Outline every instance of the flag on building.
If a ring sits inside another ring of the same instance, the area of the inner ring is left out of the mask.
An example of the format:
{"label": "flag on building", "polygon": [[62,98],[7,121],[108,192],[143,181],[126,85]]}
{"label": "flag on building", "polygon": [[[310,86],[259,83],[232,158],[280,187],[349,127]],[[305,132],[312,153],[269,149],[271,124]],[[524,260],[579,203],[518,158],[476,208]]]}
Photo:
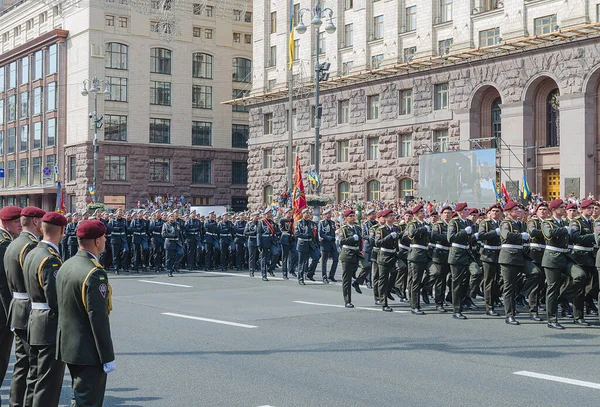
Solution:
{"label": "flag on building", "polygon": [[500,194],[496,183],[495,180],[492,180],[493,188],[495,195],[496,201],[499,202],[500,202],[501,198],[501,196]]}
{"label": "flag on building", "polygon": [[296,155],[296,166],[294,176],[293,184],[292,203],[292,207],[294,211],[294,220],[296,221],[302,218],[302,210],[307,207],[307,205],[302,177],[302,173],[300,165],[299,157]]}
{"label": "flag on building", "polygon": [[66,213],[65,202],[65,195],[64,190],[61,186],[61,182],[59,180],[57,183],[57,203],[56,212],[60,213],[64,215]]}
{"label": "flag on building", "polygon": [[289,69],[291,70],[293,69],[294,53],[294,13],[293,0],[290,0],[289,5],[290,10],[289,23],[290,23],[289,28],[288,38],[289,56],[288,55],[289,61]]}
{"label": "flag on building", "polygon": [[511,202],[512,201],[508,193],[504,184],[502,182],[501,186],[503,194],[507,202]]}
{"label": "flag on building", "polygon": [[524,174],[523,177],[523,199],[528,199],[531,195],[531,191],[528,184],[526,174]]}

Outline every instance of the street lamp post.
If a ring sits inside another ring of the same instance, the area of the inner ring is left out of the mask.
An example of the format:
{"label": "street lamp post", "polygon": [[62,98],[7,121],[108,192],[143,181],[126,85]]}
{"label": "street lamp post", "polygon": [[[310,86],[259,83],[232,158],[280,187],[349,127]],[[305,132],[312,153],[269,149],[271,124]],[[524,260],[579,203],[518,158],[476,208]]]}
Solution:
{"label": "street lamp post", "polygon": [[[299,12],[299,23],[296,27],[296,31],[300,34],[306,33],[307,28],[303,22],[303,17],[304,13],[309,13],[313,17],[311,24],[315,29],[315,122],[315,172],[319,174],[320,143],[319,134],[321,125],[322,109],[319,100],[319,84],[321,80],[327,80],[329,76],[328,71],[330,67],[330,63],[320,63],[319,58],[320,51],[319,47],[320,33],[319,29],[322,23],[322,19],[326,14],[329,21],[325,29],[328,34],[332,34],[337,30],[333,22],[333,11],[329,8],[323,8],[322,4],[323,0],[316,0],[315,5],[312,9],[308,8],[301,9]],[[318,219],[320,215],[320,208],[316,206],[314,212],[315,217]],[[317,190],[317,196],[321,191],[321,187],[318,183]]]}
{"label": "street lamp post", "polygon": [[[90,94],[92,94],[94,98],[94,108],[93,112],[89,113],[89,117],[93,120],[94,129],[93,150],[93,193],[92,195],[94,204],[97,202],[97,196],[96,192],[97,182],[97,171],[98,153],[99,149],[98,144],[98,130],[102,128],[103,116],[98,116],[97,95],[100,87],[104,82],[105,86],[104,95],[110,95],[109,81],[105,80],[99,80],[95,73],[91,80],[85,79],[83,82],[83,89],[80,93],[86,97]],[[90,86],[89,90],[86,88]]]}

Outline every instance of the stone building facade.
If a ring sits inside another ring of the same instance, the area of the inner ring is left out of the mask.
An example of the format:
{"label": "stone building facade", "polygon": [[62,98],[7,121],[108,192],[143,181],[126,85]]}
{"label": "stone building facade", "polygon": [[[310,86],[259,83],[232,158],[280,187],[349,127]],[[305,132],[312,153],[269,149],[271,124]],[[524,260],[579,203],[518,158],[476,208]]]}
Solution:
{"label": "stone building facade", "polygon": [[[497,2],[461,0],[445,1],[455,8],[445,11],[441,22],[442,1],[405,1],[393,2],[324,2],[333,10],[337,32],[325,40],[327,49],[321,58],[331,63],[331,78],[321,89],[322,122],[320,135],[322,191],[341,200],[396,199],[418,194],[418,155],[454,150],[496,147],[500,179],[515,193],[522,188],[523,174],[527,175],[530,188],[548,198],[574,193],[579,196],[600,192],[600,174],[598,170],[598,148],[600,144],[598,95],[600,71],[599,27],[596,23],[600,2],[578,2],[566,8],[563,1],[542,0]],[[253,95],[245,102],[253,104],[250,115],[249,190],[250,205],[263,206],[286,189],[288,128],[285,67],[257,66],[266,59],[260,39],[280,47],[283,39],[272,34],[259,38],[255,27]],[[314,103],[307,77],[308,92],[297,91],[292,108],[295,112],[294,148],[304,170],[314,166]],[[310,50],[315,48],[310,28],[304,36],[294,35],[300,42],[300,55],[294,63],[294,75],[302,82],[303,65],[313,66]],[[369,39],[373,29],[371,22],[380,15],[384,16],[383,38]],[[348,31],[346,21],[353,21],[354,45],[341,47],[340,41]],[[415,29],[407,32],[406,17],[416,9]],[[358,59],[349,71],[342,70],[349,53]],[[255,5],[255,16],[274,12]],[[368,58],[385,48],[383,61]],[[405,59],[407,49],[411,49],[411,58]],[[306,25],[312,19],[304,16]]]}

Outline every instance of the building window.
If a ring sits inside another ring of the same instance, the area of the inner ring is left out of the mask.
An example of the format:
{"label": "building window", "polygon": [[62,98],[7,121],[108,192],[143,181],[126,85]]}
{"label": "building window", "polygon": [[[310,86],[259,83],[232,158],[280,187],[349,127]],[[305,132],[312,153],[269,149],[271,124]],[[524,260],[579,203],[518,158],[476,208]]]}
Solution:
{"label": "building window", "polygon": [[413,102],[412,89],[406,89],[400,91],[399,100],[400,98],[400,115],[408,115],[412,114],[412,106]]}
{"label": "building window", "polygon": [[[233,99],[243,98],[249,96],[250,92],[250,90],[235,89],[232,90],[232,95]],[[247,105],[239,105],[236,104],[232,105],[232,111],[235,112],[249,112],[250,107]]]}
{"label": "building window", "polygon": [[194,108],[209,109],[213,109],[212,102],[212,86],[197,85],[193,85],[192,90],[192,107]]}
{"label": "building window", "polygon": [[270,13],[270,32],[271,34],[276,33],[277,29],[277,12],[275,11]]}
{"label": "building window", "polygon": [[342,202],[344,201],[348,201],[350,198],[350,185],[349,183],[344,181],[345,182],[341,182],[338,186],[338,201]]}
{"label": "building window", "polygon": [[232,127],[232,148],[248,148],[249,130],[249,125],[233,124]]}
{"label": "building window", "polygon": [[232,161],[232,185],[246,185],[248,182],[248,176],[247,161]]}
{"label": "building window", "polygon": [[201,28],[199,27],[193,27],[193,37],[199,38],[200,36],[201,38]]}
{"label": "building window", "polygon": [[40,79],[43,77],[44,67],[44,52],[45,51],[42,50],[38,51],[34,54],[34,75],[33,79],[35,80]]}
{"label": "building window", "polygon": [[115,25],[115,16],[111,15],[106,15],[105,18],[105,25],[111,27]]}
{"label": "building window", "polygon": [[241,33],[234,32],[233,35],[233,42],[236,43],[240,43],[241,41]]}
{"label": "building window", "polygon": [[348,139],[343,141],[339,141],[337,144],[337,161],[340,162],[349,162],[349,143]]}
{"label": "building window", "polygon": [[434,88],[435,90],[435,97],[434,110],[447,110],[449,102],[449,86],[447,82],[442,84],[436,84]]}
{"label": "building window", "polygon": [[[76,181],[77,175],[77,167],[76,162],[77,164],[76,156],[70,156],[69,158],[68,156],[69,169],[69,173],[68,173],[70,182],[71,181]],[[105,161],[106,163],[106,159],[105,157]]]}
{"label": "building window", "polygon": [[28,174],[29,160],[27,159],[21,159],[20,161],[19,178],[19,184],[20,186],[24,186],[29,185]]}
{"label": "building window", "polygon": [[5,121],[4,106],[5,106],[4,99],[0,99],[0,125],[3,125]]}
{"label": "building window", "polygon": [[40,149],[42,146],[42,122],[35,122],[33,125],[33,149]]}
{"label": "building window", "polygon": [[[297,132],[298,128],[297,116],[296,111],[297,113],[296,109],[292,109],[292,117],[293,131],[296,132]],[[289,131],[289,109],[287,109],[286,112],[286,131]]]}
{"label": "building window", "polygon": [[383,39],[384,33],[384,18],[383,14],[378,16],[373,17],[373,29],[372,40],[376,40]]}
{"label": "building window", "polygon": [[378,95],[369,95],[371,96],[367,96],[367,104],[368,108],[367,115],[367,119],[370,120],[378,119],[379,117],[379,102],[380,96]]}
{"label": "building window", "polygon": [[247,44],[252,44],[252,35],[250,34],[244,34],[244,43]]}
{"label": "building window", "polygon": [[16,160],[12,160],[8,162],[8,172],[7,183],[7,187],[16,187]]}
{"label": "building window", "polygon": [[275,46],[271,46],[270,49],[270,54],[268,64],[267,62],[267,67],[272,67],[276,66],[277,56],[277,47]]}
{"label": "building window", "polygon": [[108,141],[120,141],[124,142],[127,141],[127,116],[123,115],[104,115],[104,139]]}
{"label": "building window", "polygon": [[452,21],[452,12],[453,0],[439,0],[440,4],[440,21],[441,23],[445,23],[451,21]]}
{"label": "building window", "polygon": [[105,60],[105,68],[128,70],[128,46],[123,44],[117,43],[106,43]]}
{"label": "building window", "polygon": [[123,16],[119,17],[119,27],[122,28],[127,28],[128,26],[128,18],[126,17],[121,17]]}
{"label": "building window", "polygon": [[56,164],[56,154],[46,155],[46,167],[53,169]]}
{"label": "building window", "polygon": [[29,125],[23,125],[21,126],[20,127],[20,147],[19,151],[22,152],[27,152],[28,148],[29,129]]}
{"label": "building window", "polygon": [[19,97],[20,101],[19,115],[19,119],[27,118],[29,115],[29,93],[27,92],[22,92]]}
{"label": "building window", "polygon": [[491,123],[492,121],[492,137],[496,138],[495,143],[496,147],[500,144],[501,130],[501,108],[500,106],[501,102],[501,98],[498,98],[493,101],[492,106],[491,112],[492,118]]}
{"label": "building window", "polygon": [[33,110],[32,115],[34,116],[39,115],[41,114],[43,110],[42,106],[43,104],[43,96],[42,87],[36,87],[33,91]]}
{"label": "building window", "polygon": [[326,37],[325,32],[320,32],[318,36],[318,42],[319,54],[323,54],[326,53]]}
{"label": "building window", "polygon": [[499,8],[499,0],[481,0],[481,8],[482,12],[485,12]]}
{"label": "building window", "polygon": [[0,69],[0,92],[4,92],[5,88],[5,87],[6,73],[5,75],[6,70],[5,66],[1,66]]}
{"label": "building window", "polygon": [[378,160],[379,158],[379,138],[377,137],[367,138],[367,159],[370,160]]}
{"label": "building window", "polygon": [[9,64],[9,80],[8,89],[12,89],[16,87],[17,85],[17,62],[15,61]]}
{"label": "building window", "polygon": [[413,196],[413,180],[410,178],[405,178],[400,181],[400,198],[402,198],[406,197]]}
{"label": "building window", "polygon": [[48,73],[46,74],[50,75],[58,72],[58,45],[54,44],[49,47],[48,52],[49,56]]}
{"label": "building window", "polygon": [[272,168],[273,162],[273,150],[269,148],[270,149],[267,149],[263,150],[263,167],[264,169],[268,169]]}
{"label": "building window", "polygon": [[248,23],[252,23],[252,12],[248,12],[247,10],[244,15],[244,22]]}
{"label": "building window", "polygon": [[345,124],[349,123],[350,107],[350,101],[348,100],[342,100],[338,102],[338,123],[341,124]]}
{"label": "building window", "polygon": [[548,94],[547,101],[547,147],[555,147],[560,145],[559,120],[559,101],[560,93],[558,89],[554,89],[553,91]]}
{"label": "building window", "polygon": [[449,39],[442,40],[438,42],[438,55],[445,55],[449,53],[452,45],[453,43],[453,39],[451,38]]}
{"label": "building window", "polygon": [[151,81],[150,92],[150,104],[157,105],[162,105],[171,106],[171,83],[167,82]]}
{"label": "building window", "polygon": [[202,53],[194,53],[192,58],[193,60],[193,69],[192,74],[194,78],[213,79],[213,56],[208,54]]}
{"label": "building window", "polygon": [[[2,130],[0,130],[0,158],[4,158],[2,157],[4,154],[4,131]],[[0,168],[4,168],[3,164],[2,162],[2,166]]]}
{"label": "building window", "polygon": [[412,155],[412,135],[399,135],[398,138],[398,157],[402,158],[411,157]]}
{"label": "building window", "polygon": [[371,57],[371,69],[376,69],[382,67],[384,55],[383,54],[379,54]]}
{"label": "building window", "polygon": [[149,169],[150,170],[149,179],[150,182],[170,182],[170,160],[167,158],[150,158],[150,162]]}
{"label": "building window", "polygon": [[205,8],[205,11],[206,17],[213,17],[213,6],[209,5],[208,4]]}
{"label": "building window", "polygon": [[204,31],[205,33],[205,39],[213,39],[213,29],[206,28]]}
{"label": "building window", "polygon": [[299,60],[300,50],[300,41],[296,39],[295,41],[294,39],[294,52],[293,59],[294,61],[298,61]]}
{"label": "building window", "polygon": [[547,34],[555,31],[558,29],[557,22],[557,18],[556,14],[547,16],[534,19],[534,31],[535,35]]}
{"label": "building window", "polygon": [[344,0],[344,10],[349,10],[353,8],[353,0]]}
{"label": "building window", "polygon": [[273,113],[265,113],[264,116],[264,134],[272,134],[273,132]]}
{"label": "building window", "polygon": [[270,206],[273,204],[274,200],[274,196],[273,187],[269,185],[264,188],[264,203],[266,206]]}
{"label": "building window", "polygon": [[47,138],[46,147],[52,147],[56,145],[57,127],[57,119],[55,118],[51,118],[47,120],[46,133],[47,131]]}
{"label": "building window", "polygon": [[597,4],[596,7],[596,22],[600,22],[600,4]]}
{"label": "building window", "polygon": [[449,142],[448,131],[446,130],[438,130],[434,132],[434,137],[436,146],[434,150],[440,153],[444,152],[448,152]]}
{"label": "building window", "polygon": [[[104,160],[105,164],[105,172],[104,176],[105,180],[112,181],[126,181],[127,156],[105,156]],[[71,179],[74,180],[74,178]]]}
{"label": "building window", "polygon": [[27,84],[29,81],[30,74],[29,67],[29,57],[27,56],[21,60],[21,84]]}
{"label": "building window", "polygon": [[13,127],[8,129],[7,150],[7,154],[11,154],[16,152],[16,128]]}
{"label": "building window", "polygon": [[16,120],[16,95],[8,96],[7,122],[12,122]]}
{"label": "building window", "polygon": [[295,3],[294,5],[293,3],[292,15],[294,24],[296,25],[299,23],[300,19],[300,5],[299,3]]}
{"label": "building window", "polygon": [[367,187],[367,200],[370,201],[378,201],[380,198],[380,184],[378,180],[373,180],[368,182]]}
{"label": "building window", "polygon": [[352,47],[353,45],[353,24],[346,24],[344,27],[344,43],[342,44],[342,48],[347,47]]}
{"label": "building window", "polygon": [[192,146],[211,146],[212,142],[212,122],[196,121],[192,121]]}
{"label": "building window", "polygon": [[56,110],[56,96],[57,98],[56,89],[56,82],[49,82],[46,89],[47,91],[47,104],[46,109],[48,112]]}
{"label": "building window", "polygon": [[235,82],[242,82],[251,83],[252,79],[252,74],[251,64],[252,64],[251,60],[244,58],[233,58],[233,69],[232,80]]}
{"label": "building window", "polygon": [[151,73],[167,74],[171,74],[171,56],[172,54],[170,50],[162,48],[151,48]]}
{"label": "building window", "polygon": [[42,183],[42,177],[41,179],[42,171],[42,166],[41,168],[42,158],[40,157],[34,157],[36,158],[32,158],[32,185],[41,185]]}
{"label": "building window", "polygon": [[201,160],[193,160],[192,167],[192,184],[211,184],[211,161]]}
{"label": "building window", "polygon": [[416,46],[411,47],[405,48],[404,48],[403,52],[404,62],[407,63],[412,61],[416,53]]}
{"label": "building window", "polygon": [[353,66],[353,61],[347,61],[342,63],[342,75],[344,75],[345,76],[350,74],[352,70]]}
{"label": "building window", "polygon": [[[316,151],[315,144],[310,144],[309,150],[310,160],[310,165],[312,166],[316,165],[316,158],[315,160]],[[323,150],[319,149],[319,161],[321,164],[322,160],[320,160],[322,157],[322,151]]]}
{"label": "building window", "polygon": [[202,15],[204,10],[204,6],[203,4],[195,3],[193,5],[193,15],[197,15],[200,16]]}
{"label": "building window", "polygon": [[416,30],[417,19],[416,10],[417,6],[415,5],[416,6],[407,7],[406,10],[406,20],[405,31],[408,31],[407,32]]}
{"label": "building window", "polygon": [[159,25],[158,21],[155,20],[151,20],[150,23],[150,31],[158,33],[160,28]]}
{"label": "building window", "polygon": [[150,119],[149,140],[150,143],[170,144],[170,119],[152,118]]}
{"label": "building window", "polygon": [[127,78],[111,77],[106,77],[109,84],[110,95],[105,95],[105,100],[109,101],[126,102],[128,101],[127,92]]}
{"label": "building window", "polygon": [[479,47],[485,47],[495,45],[500,43],[500,30],[498,26],[496,28],[485,30],[479,32]]}

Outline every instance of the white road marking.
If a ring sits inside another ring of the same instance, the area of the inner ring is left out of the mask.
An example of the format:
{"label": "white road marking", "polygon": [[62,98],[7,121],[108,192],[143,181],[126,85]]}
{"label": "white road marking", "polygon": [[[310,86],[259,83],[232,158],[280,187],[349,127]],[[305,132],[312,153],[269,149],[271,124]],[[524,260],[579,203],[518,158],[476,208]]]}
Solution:
{"label": "white road marking", "polygon": [[[197,270],[199,271],[188,271],[194,273],[199,273],[219,275],[229,276],[236,277],[255,278],[260,281],[261,277],[260,272],[255,272],[255,277],[250,277],[248,273],[243,273],[225,272],[203,271]],[[305,285],[326,285],[321,281],[317,280],[313,282],[309,280],[305,280]],[[268,276],[267,278],[270,280],[276,280],[283,281],[284,279],[280,277],[274,277]],[[340,285],[341,287],[341,282],[330,282],[329,285]],[[289,277],[289,281],[296,281],[298,277]]]}
{"label": "white road marking", "polygon": [[245,328],[258,328],[257,326],[249,325],[238,323],[220,320],[199,317],[174,313],[161,313],[164,315],[182,318],[195,320],[220,324],[238,327]]}
{"label": "white road marking", "polygon": [[[321,306],[325,307],[344,308],[346,307],[344,305],[334,304],[329,304],[319,303],[300,301],[292,301],[295,303],[307,305]],[[373,311],[382,312],[380,308],[376,308],[360,307],[355,306],[354,309],[366,310]],[[395,308],[394,313],[407,313],[410,311],[400,310],[396,310]]]}
{"label": "white road marking", "polygon": [[600,390],[600,384],[591,382],[583,381],[561,377],[543,374],[533,372],[525,371],[514,372],[514,374],[517,375],[535,378],[551,381],[569,384],[579,386],[591,388]]}
{"label": "white road marking", "polygon": [[162,282],[147,280],[138,280],[138,281],[146,283],[156,284],[163,285],[180,287],[187,288],[193,288],[193,286],[178,284]]}

